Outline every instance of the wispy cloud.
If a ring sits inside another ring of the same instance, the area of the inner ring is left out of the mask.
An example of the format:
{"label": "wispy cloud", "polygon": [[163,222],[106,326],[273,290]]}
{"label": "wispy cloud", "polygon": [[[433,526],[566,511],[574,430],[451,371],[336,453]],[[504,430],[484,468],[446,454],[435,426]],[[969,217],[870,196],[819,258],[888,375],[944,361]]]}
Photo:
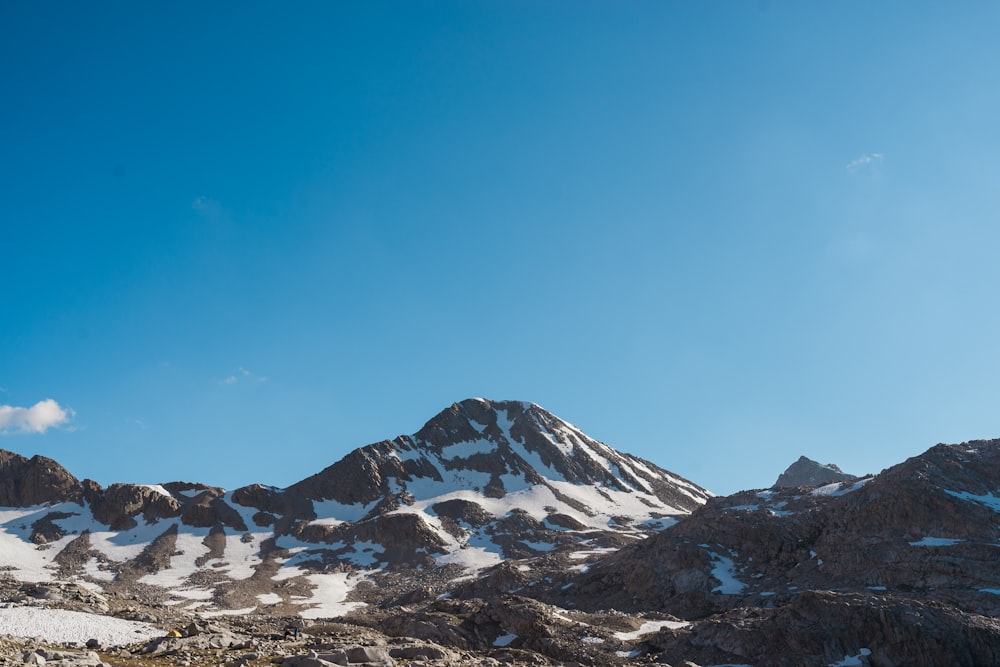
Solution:
{"label": "wispy cloud", "polygon": [[123,420],[125,424],[143,430],[148,430],[148,425],[143,419],[135,417],[125,417]]}
{"label": "wispy cloud", "polygon": [[202,214],[208,217],[212,217],[221,216],[226,214],[226,210],[219,201],[207,196],[197,196],[192,203],[192,208]]}
{"label": "wispy cloud", "polygon": [[69,422],[75,414],[72,409],[61,407],[54,399],[45,399],[28,408],[8,405],[0,405],[0,435],[44,433],[50,428],[58,427]]}
{"label": "wispy cloud", "polygon": [[265,382],[269,379],[264,376],[257,375],[241,366],[234,373],[218,380],[218,384],[223,385],[231,385],[239,383],[250,383],[248,382],[261,383]]}
{"label": "wispy cloud", "polygon": [[846,167],[849,172],[854,172],[863,167],[876,163],[881,163],[884,159],[884,154],[880,153],[869,153],[871,154],[866,154],[851,161]]}

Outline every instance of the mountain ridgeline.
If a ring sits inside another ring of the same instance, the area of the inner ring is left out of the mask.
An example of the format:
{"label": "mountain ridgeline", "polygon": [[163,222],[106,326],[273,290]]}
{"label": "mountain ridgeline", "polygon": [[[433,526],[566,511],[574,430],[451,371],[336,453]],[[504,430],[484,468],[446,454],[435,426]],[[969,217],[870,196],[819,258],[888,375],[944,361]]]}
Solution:
{"label": "mountain ridgeline", "polygon": [[326,469],[284,489],[256,484],[231,491],[199,483],[171,482],[158,485],[114,484],[105,489],[91,480],[80,481],[54,461],[39,456],[29,459],[7,452],[0,453],[0,504],[17,509],[4,526],[7,539],[37,545],[37,553],[27,554],[21,546],[0,560],[17,578],[41,580],[60,578],[99,584],[105,591],[140,584],[167,603],[191,600],[191,610],[267,607],[271,612],[322,616],[351,607],[353,603],[320,595],[322,575],[335,572],[358,581],[374,568],[385,574],[401,567],[461,575],[514,558],[613,549],[662,529],[707,501],[711,493],[647,461],[616,451],[534,404],[468,399],[443,410],[416,433],[358,448]]}
{"label": "mountain ridgeline", "polygon": [[[377,645],[386,665],[392,664],[389,647],[410,641],[397,655],[422,655],[434,667],[463,664],[624,665],[637,661],[695,665],[852,666],[1000,665],[1000,439],[937,446],[875,475],[857,477],[802,456],[770,487],[720,497],[652,463],[617,451],[532,403],[470,399],[451,405],[415,433],[357,448],[331,466],[284,489],[256,484],[231,491],[199,483],[115,484],[105,488],[90,480],[79,481],[52,459],[0,452],[0,595],[22,600],[40,596],[102,613],[143,614],[176,624],[179,619],[234,618],[228,628],[259,628],[288,617]],[[159,642],[155,650],[175,651],[181,644]]]}

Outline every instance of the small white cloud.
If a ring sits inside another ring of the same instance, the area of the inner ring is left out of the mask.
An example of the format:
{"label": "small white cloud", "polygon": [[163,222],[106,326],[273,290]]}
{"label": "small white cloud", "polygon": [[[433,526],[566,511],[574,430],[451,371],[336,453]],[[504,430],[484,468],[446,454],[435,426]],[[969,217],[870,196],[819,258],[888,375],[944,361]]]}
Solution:
{"label": "small white cloud", "polygon": [[54,399],[45,399],[28,408],[6,405],[0,405],[0,435],[44,433],[50,428],[57,427],[69,422],[75,414],[72,409],[61,407]]}
{"label": "small white cloud", "polygon": [[854,172],[861,168],[876,162],[882,162],[884,159],[884,154],[880,153],[869,153],[862,156],[851,161],[846,167],[849,172]]}
{"label": "small white cloud", "polygon": [[237,383],[248,382],[262,383],[267,381],[268,378],[264,376],[259,376],[241,366],[232,374],[218,381],[219,385],[232,385]]}

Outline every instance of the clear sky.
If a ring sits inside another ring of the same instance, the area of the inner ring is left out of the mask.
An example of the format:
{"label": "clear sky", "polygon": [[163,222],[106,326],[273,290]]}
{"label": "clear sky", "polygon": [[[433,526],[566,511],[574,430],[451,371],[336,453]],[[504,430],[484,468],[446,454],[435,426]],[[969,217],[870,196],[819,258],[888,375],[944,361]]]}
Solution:
{"label": "clear sky", "polygon": [[8,2],[0,4],[0,286],[0,448],[53,457],[79,476],[110,482],[200,481],[230,488],[254,482],[285,486],[316,472],[357,446],[411,432],[453,402],[473,396],[534,401],[610,445],[656,462],[718,493],[767,486],[801,453],[856,473],[875,472],[939,443],[1000,436],[1000,4],[993,2],[504,2]]}

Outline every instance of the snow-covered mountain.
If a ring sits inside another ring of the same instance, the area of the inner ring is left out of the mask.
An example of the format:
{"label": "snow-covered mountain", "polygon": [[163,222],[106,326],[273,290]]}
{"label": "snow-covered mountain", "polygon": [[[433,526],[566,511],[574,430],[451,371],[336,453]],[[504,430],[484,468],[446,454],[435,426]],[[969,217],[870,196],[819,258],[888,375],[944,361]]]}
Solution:
{"label": "snow-covered mountain", "polygon": [[400,570],[459,576],[511,559],[551,555],[573,560],[616,548],[662,529],[707,501],[711,493],[649,462],[616,451],[534,404],[470,399],[451,405],[414,434],[361,447],[321,472],[284,489],[253,484],[230,492],[202,484],[175,482],[152,486],[117,484],[104,488],[90,480],[79,481],[53,460],[0,452],[0,567],[20,581],[74,580],[109,592],[140,591],[149,598],[208,614],[263,610],[313,617],[333,616],[360,604],[348,595],[359,583]]}

